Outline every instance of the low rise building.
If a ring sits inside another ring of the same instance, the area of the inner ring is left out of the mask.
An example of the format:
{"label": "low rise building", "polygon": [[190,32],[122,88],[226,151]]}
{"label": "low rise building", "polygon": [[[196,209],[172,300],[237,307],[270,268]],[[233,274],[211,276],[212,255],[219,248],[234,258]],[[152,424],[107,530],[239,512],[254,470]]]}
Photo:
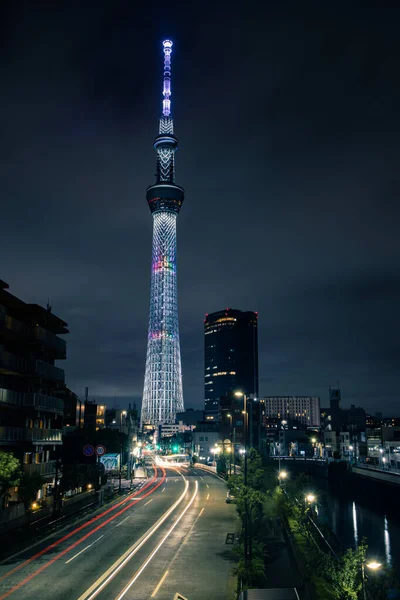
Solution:
{"label": "low rise building", "polygon": [[12,453],[21,461],[23,472],[29,475],[37,474],[45,478],[47,483],[39,492],[37,500],[44,500],[47,492],[54,486],[57,461],[60,456],[64,407],[63,400],[57,396],[57,392],[64,387],[64,372],[54,361],[66,359],[66,341],[58,336],[68,334],[67,323],[52,313],[50,305],[45,308],[35,304],[27,304],[8,292],[8,285],[0,279],[0,450]]}

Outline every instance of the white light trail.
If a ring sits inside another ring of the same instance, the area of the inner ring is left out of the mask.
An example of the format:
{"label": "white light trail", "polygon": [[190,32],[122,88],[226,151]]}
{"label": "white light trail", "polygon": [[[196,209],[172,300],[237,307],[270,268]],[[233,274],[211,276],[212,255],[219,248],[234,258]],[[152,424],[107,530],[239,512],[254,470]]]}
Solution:
{"label": "white light trail", "polygon": [[71,562],[81,554],[92,546],[103,537],[104,537],[104,534],[103,534],[93,542],[80,551],[64,563],[67,564]]}
{"label": "white light trail", "polygon": [[183,492],[176,502],[163,514],[153,527],[152,527],[137,541],[108,569],[103,574],[88,590],[77,599],[79,600],[91,600],[97,596],[100,592],[130,560],[148,540],[159,528],[180,503],[183,501],[188,492],[189,482],[185,478],[185,488]]}
{"label": "white light trail", "polygon": [[117,596],[115,600],[121,600],[129,590],[149,563],[150,563],[154,556],[165,542],[169,536],[175,528],[186,513],[194,501],[198,491],[198,483],[196,480],[195,485],[195,491],[192,497],[180,515],[159,543],[140,568],[135,575],[125,587],[119,596]]}

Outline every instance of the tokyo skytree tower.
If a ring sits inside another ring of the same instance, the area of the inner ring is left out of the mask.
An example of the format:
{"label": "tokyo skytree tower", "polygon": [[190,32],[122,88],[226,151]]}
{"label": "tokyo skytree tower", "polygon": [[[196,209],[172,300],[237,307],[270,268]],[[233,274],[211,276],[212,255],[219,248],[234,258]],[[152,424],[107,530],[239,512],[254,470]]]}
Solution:
{"label": "tokyo skytree tower", "polygon": [[178,145],[178,141],[174,134],[173,121],[171,114],[171,63],[172,41],[166,40],[163,42],[164,64],[162,112],[159,122],[159,135],[155,138],[154,145],[157,155],[157,180],[155,184],[148,187],[146,196],[153,218],[152,266],[151,273],[150,306],[145,376],[141,415],[141,424],[150,423],[154,425],[175,422],[176,412],[183,411],[182,375],[178,319],[177,284],[176,222],[184,197],[184,189],[175,184],[175,155]]}

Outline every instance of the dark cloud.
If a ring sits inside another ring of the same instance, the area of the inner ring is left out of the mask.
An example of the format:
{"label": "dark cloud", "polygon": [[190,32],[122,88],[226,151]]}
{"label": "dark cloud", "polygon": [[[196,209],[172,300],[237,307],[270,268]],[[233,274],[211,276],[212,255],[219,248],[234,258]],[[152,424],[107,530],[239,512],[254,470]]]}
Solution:
{"label": "dark cloud", "polygon": [[376,3],[342,5],[279,3],[262,5],[205,2],[200,6],[151,2],[141,8],[123,0],[112,3],[3,3],[0,114],[1,123],[0,170],[2,193],[1,277],[10,283],[12,292],[29,301],[45,303],[50,296],[54,311],[69,322],[67,374],[69,386],[79,393],[87,384],[95,397],[140,400],[145,360],[151,245],[151,218],[145,199],[145,188],[154,181],[155,157],[151,147],[160,107],[161,38],[170,35],[175,41],[173,60],[173,103],[180,148],[177,158],[177,181],[186,188],[186,198],[178,223],[180,320],[186,406],[203,404],[203,313],[230,307],[259,310],[261,392],[267,394],[319,394],[326,399],[328,386],[340,381],[346,403],[361,403],[371,410],[397,411],[399,348],[399,174],[399,87],[397,70],[400,54],[395,6],[380,10]]}

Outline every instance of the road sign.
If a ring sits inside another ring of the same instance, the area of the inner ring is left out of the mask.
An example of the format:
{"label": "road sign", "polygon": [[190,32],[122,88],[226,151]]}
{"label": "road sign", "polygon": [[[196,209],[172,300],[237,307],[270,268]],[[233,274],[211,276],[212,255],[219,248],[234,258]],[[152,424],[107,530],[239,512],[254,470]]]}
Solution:
{"label": "road sign", "polygon": [[106,448],[102,445],[97,445],[95,449],[95,452],[98,457],[103,456],[106,452]]}
{"label": "road sign", "polygon": [[83,451],[84,455],[88,457],[93,455],[95,450],[94,451],[94,447],[91,445],[85,445],[83,449]]}

